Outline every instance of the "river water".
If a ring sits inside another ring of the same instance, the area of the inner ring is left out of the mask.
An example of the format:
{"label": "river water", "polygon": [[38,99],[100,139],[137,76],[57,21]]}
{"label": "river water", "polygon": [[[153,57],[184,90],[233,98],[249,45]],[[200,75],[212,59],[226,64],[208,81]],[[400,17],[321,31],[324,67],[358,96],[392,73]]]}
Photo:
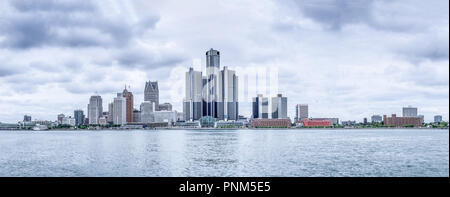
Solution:
{"label": "river water", "polygon": [[136,176],[162,177],[195,176],[284,176],[307,177],[331,177],[354,176],[374,177],[449,176],[449,130],[414,129],[300,129],[298,130],[178,130],[92,131],[0,131],[0,177],[19,176],[105,176],[109,177]]}

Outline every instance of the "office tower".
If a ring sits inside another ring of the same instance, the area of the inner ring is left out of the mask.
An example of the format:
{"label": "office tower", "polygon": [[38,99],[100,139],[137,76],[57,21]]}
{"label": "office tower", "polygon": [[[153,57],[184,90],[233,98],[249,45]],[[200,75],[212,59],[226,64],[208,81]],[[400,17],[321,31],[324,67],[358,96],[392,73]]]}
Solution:
{"label": "office tower", "polygon": [[153,111],[155,103],[153,103],[149,101],[144,101],[140,106],[141,122],[144,123],[150,123],[154,122],[154,114],[153,116],[154,109]]}
{"label": "office tower", "polygon": [[125,125],[126,123],[126,99],[124,98],[122,93],[117,93],[117,97],[115,99],[114,97],[113,106],[113,124],[118,125]]}
{"label": "office tower", "polygon": [[380,115],[375,115],[371,116],[371,122],[374,123],[381,123],[382,121],[382,116]]}
{"label": "office tower", "polygon": [[263,97],[263,95],[262,94],[258,94],[258,96],[253,98],[252,109],[253,115],[252,115],[254,119],[268,119],[268,114],[269,102],[267,97]]}
{"label": "office tower", "polygon": [[185,119],[189,121],[198,120],[205,115],[220,120],[238,120],[238,78],[234,70],[230,70],[226,67],[220,72],[220,52],[212,49],[206,52],[206,76],[202,76],[202,72],[195,71],[191,67],[186,74],[186,96],[183,103],[183,110]]}
{"label": "office tower", "polygon": [[413,107],[409,106],[407,107],[403,107],[403,117],[417,117],[418,111],[416,107]]}
{"label": "office tower", "polygon": [[296,118],[294,118],[298,121],[300,121],[304,119],[309,117],[308,110],[308,105],[306,104],[297,104],[296,107]]}
{"label": "office tower", "polygon": [[169,103],[162,103],[164,104],[159,104],[159,108],[158,106],[159,111],[172,111],[172,105]]}
{"label": "office tower", "polygon": [[57,117],[57,122],[60,124],[62,124],[63,118],[66,116],[63,114],[58,114]]}
{"label": "office tower", "polygon": [[185,78],[185,98],[183,104],[183,110],[184,116],[186,121],[191,121],[198,120],[202,117],[203,111],[202,104],[202,93],[203,87],[202,72],[196,71],[191,67],[187,73],[186,71]]}
{"label": "office tower", "polygon": [[159,105],[159,92],[158,83],[157,81],[153,82],[149,81],[150,82],[146,82],[144,93],[144,101],[149,101],[155,103],[155,107],[154,110],[156,111],[160,110],[158,109]]}
{"label": "office tower", "polygon": [[283,97],[282,94],[277,94],[277,96],[276,97],[272,97],[272,104],[271,102],[272,109],[271,114],[272,112],[272,119],[286,119],[287,117],[287,97]]}
{"label": "office tower", "polygon": [[141,122],[141,112],[139,110],[135,109],[133,111],[133,121],[136,122]]}
{"label": "office tower", "polygon": [[114,106],[114,105],[113,103],[114,102],[108,104],[108,113],[109,115],[107,120],[109,123],[113,123]]}
{"label": "office tower", "polygon": [[27,115],[24,115],[23,123],[24,122],[31,122],[31,118],[32,120],[31,116]]}
{"label": "office tower", "polygon": [[441,123],[442,121],[442,116],[441,115],[438,115],[434,116],[434,122],[437,123]]}
{"label": "office tower", "polygon": [[217,119],[222,120],[238,120],[238,78],[234,70],[229,70],[227,66],[225,66],[222,71],[220,71],[218,78],[218,83],[217,108],[216,110],[217,114]]}
{"label": "office tower", "polygon": [[90,101],[88,105],[88,114],[89,124],[98,124],[98,121],[102,114],[103,113],[102,100],[101,96],[97,95],[95,95],[90,97]]}
{"label": "office tower", "polygon": [[84,114],[85,113],[81,110],[75,110],[74,112],[75,126],[78,126],[83,124]]}
{"label": "office tower", "polygon": [[126,85],[125,88],[123,91],[123,96],[126,100],[126,122],[130,123],[133,122],[133,111],[134,109],[133,96],[132,92],[130,92],[126,89]]}

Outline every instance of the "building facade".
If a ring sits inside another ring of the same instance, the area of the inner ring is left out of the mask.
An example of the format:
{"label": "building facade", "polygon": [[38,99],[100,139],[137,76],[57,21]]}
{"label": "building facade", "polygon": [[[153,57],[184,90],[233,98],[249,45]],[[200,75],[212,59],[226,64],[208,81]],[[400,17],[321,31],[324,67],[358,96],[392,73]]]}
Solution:
{"label": "building facade", "polygon": [[271,109],[272,107],[272,119],[287,119],[287,97],[283,97],[282,94],[277,94],[277,96],[272,98]]}
{"label": "building facade", "polygon": [[172,105],[169,103],[162,103],[164,104],[159,104],[158,108],[160,112],[161,111],[172,111]]}
{"label": "building facade", "polygon": [[402,111],[403,115],[403,117],[417,117],[418,115],[418,109],[415,107],[407,106],[409,107],[403,107]]}
{"label": "building facade", "polygon": [[140,110],[141,122],[144,123],[150,123],[154,122],[154,118],[153,111],[154,113],[153,107],[155,104],[149,101],[144,101],[140,106]]}
{"label": "building facade", "polygon": [[434,116],[434,122],[437,123],[441,123],[442,121],[442,116],[441,115],[438,115]]}
{"label": "building facade", "polygon": [[149,101],[155,103],[155,108],[152,110],[157,111],[158,111],[159,103],[159,92],[158,83],[156,80],[155,82],[148,81],[145,86],[144,93],[144,101]]}
{"label": "building facade", "polygon": [[83,124],[84,116],[84,112],[81,110],[75,110],[74,113],[75,122],[75,126],[78,126]]}
{"label": "building facade", "polygon": [[308,110],[308,105],[306,104],[297,104],[296,107],[296,121],[299,121],[309,117]]}
{"label": "building facade", "polygon": [[263,97],[263,95],[262,94],[258,94],[256,98],[255,96],[253,99],[252,106],[252,117],[255,119],[268,119],[269,117],[269,111],[268,113],[269,105],[269,101],[267,97]]}
{"label": "building facade", "polygon": [[31,122],[32,120],[31,116],[27,115],[24,115],[23,123],[24,122]]}
{"label": "building facade", "polygon": [[390,117],[386,117],[388,116],[384,115],[383,118],[384,125],[388,126],[399,127],[410,126],[417,127],[421,127],[423,122],[422,118],[418,117],[397,117],[396,114],[392,114],[392,116]]}
{"label": "building facade", "polygon": [[134,122],[133,119],[134,118],[133,115],[134,105],[133,96],[132,92],[128,91],[125,86],[125,88],[122,94],[123,96],[126,100],[126,122],[129,123]]}
{"label": "building facade", "polygon": [[97,95],[95,95],[90,97],[90,101],[88,105],[88,114],[89,124],[96,124],[100,123],[98,121],[102,114],[103,113],[102,100],[101,96]]}
{"label": "building facade", "polygon": [[186,93],[183,105],[183,110],[186,121],[194,121],[206,116],[212,117],[219,120],[238,120],[238,78],[235,71],[227,69],[229,68],[225,66],[221,72],[220,69],[220,52],[216,50],[212,49],[206,52],[206,76],[202,76],[202,72],[195,71],[191,67],[186,74]]}
{"label": "building facade", "polygon": [[115,99],[114,97],[113,106],[113,124],[118,125],[124,125],[127,123],[126,118],[126,99],[124,98],[122,93],[117,93],[117,97]]}
{"label": "building facade", "polygon": [[291,127],[291,123],[290,119],[253,119],[252,122],[252,126],[255,128],[287,128]]}
{"label": "building facade", "polygon": [[372,115],[371,118],[371,122],[374,123],[381,123],[382,121],[382,116],[380,115]]}
{"label": "building facade", "polygon": [[302,125],[305,127],[328,127],[332,126],[332,124],[331,120],[325,119],[326,118],[320,119],[312,119],[306,118],[302,120],[299,121],[304,124]]}
{"label": "building facade", "polygon": [[136,124],[136,122],[141,122],[141,114],[139,110],[135,109],[133,111],[133,120]]}

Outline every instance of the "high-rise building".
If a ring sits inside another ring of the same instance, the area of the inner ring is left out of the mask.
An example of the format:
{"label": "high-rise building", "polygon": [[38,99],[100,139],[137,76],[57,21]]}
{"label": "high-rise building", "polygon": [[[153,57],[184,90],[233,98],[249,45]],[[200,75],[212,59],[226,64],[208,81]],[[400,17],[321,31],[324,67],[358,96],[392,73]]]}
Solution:
{"label": "high-rise building", "polygon": [[196,71],[195,72],[193,68],[189,68],[189,69],[188,73],[187,71],[185,77],[186,81],[185,90],[185,98],[183,104],[183,108],[184,116],[186,121],[191,121],[198,120],[202,117],[203,111],[203,100],[202,95],[203,85],[202,76],[202,72]]}
{"label": "high-rise building", "polygon": [[363,118],[363,124],[366,125],[368,124],[368,122],[367,118]]}
{"label": "high-rise building", "polygon": [[266,119],[270,118],[268,116],[269,112],[268,111],[269,105],[269,101],[267,97],[263,97],[263,95],[262,94],[258,94],[258,96],[253,98],[252,109],[252,115],[254,119]]}
{"label": "high-rise building", "polygon": [[205,115],[220,120],[238,120],[238,78],[235,71],[229,70],[227,66],[220,72],[220,52],[212,49],[206,52],[206,76],[202,76],[201,72],[194,71],[191,67],[186,74],[186,96],[183,105],[183,109],[186,120],[198,120]]}
{"label": "high-rise building", "polygon": [[308,110],[308,105],[306,104],[297,104],[296,107],[296,120],[299,121],[300,121],[309,117]]}
{"label": "high-rise building", "polygon": [[81,110],[75,110],[74,112],[75,126],[78,126],[83,124],[84,116],[84,112]]}
{"label": "high-rise building", "polygon": [[277,96],[276,97],[272,97],[271,107],[272,109],[271,114],[272,112],[272,119],[286,119],[287,117],[287,97],[283,97],[282,94],[277,94]]}
{"label": "high-rise building", "polygon": [[108,122],[112,124],[114,121],[113,122],[114,107],[114,103],[112,102],[113,103],[109,103],[108,106],[108,111],[109,117],[108,115],[107,122]]}
{"label": "high-rise building", "polygon": [[403,117],[417,117],[418,115],[418,111],[416,107],[413,107],[409,106],[407,107],[403,107],[402,113],[403,111]]}
{"label": "high-rise building", "polygon": [[144,101],[140,106],[141,122],[144,123],[150,123],[154,122],[154,118],[153,111],[154,113],[153,107],[155,104],[149,101]]}
{"label": "high-rise building", "polygon": [[380,115],[372,115],[371,118],[371,122],[374,123],[381,123],[382,121],[382,116]]}
{"label": "high-rise building", "polygon": [[31,122],[31,118],[32,120],[31,116],[27,115],[24,115],[23,123],[24,122]]}
{"label": "high-rise building", "polygon": [[133,122],[133,111],[134,109],[133,96],[132,92],[130,92],[126,89],[126,85],[124,90],[122,94],[123,96],[126,100],[126,122],[130,123]]}
{"label": "high-rise building", "polygon": [[126,99],[124,98],[122,93],[117,93],[117,97],[115,99],[114,97],[113,106],[113,124],[118,125],[125,125],[126,123]]}
{"label": "high-rise building", "polygon": [[153,110],[157,111],[160,109],[158,109],[159,105],[159,92],[158,83],[157,81],[153,82],[150,81],[146,82],[144,93],[144,101],[149,101],[155,103],[155,109]]}
{"label": "high-rise building", "polygon": [[442,121],[442,116],[441,115],[438,115],[434,116],[434,122],[437,123],[441,123]]}
{"label": "high-rise building", "polygon": [[90,101],[88,105],[88,114],[89,124],[96,124],[100,123],[98,121],[101,116],[102,116],[103,110],[102,104],[102,100],[101,96],[97,95],[95,95],[90,97]]}

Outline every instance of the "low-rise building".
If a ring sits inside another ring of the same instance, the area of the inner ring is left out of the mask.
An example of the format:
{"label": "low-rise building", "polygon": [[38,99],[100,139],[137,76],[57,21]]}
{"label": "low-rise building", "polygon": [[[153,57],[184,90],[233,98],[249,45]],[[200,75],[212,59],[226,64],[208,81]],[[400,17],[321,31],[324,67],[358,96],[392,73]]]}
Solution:
{"label": "low-rise building", "polygon": [[291,123],[290,119],[253,119],[252,122],[252,126],[255,128],[287,128],[291,127]]}
{"label": "low-rise building", "polygon": [[437,123],[441,123],[442,121],[442,116],[441,115],[438,115],[434,116],[434,122]]}
{"label": "low-rise building", "polygon": [[73,118],[70,116],[66,117],[63,117],[61,123],[63,125],[67,125],[74,126],[76,125],[76,121],[75,118]]}
{"label": "low-rise building", "polygon": [[223,120],[219,121],[215,122],[215,123],[214,127],[217,128],[242,128],[246,125],[244,125],[244,122],[240,121],[221,121]]}
{"label": "low-rise building", "polygon": [[401,127],[409,126],[416,127],[421,127],[423,121],[421,117],[397,117],[396,114],[392,114],[392,116],[390,117],[386,117],[388,116],[384,115],[383,118],[384,125],[388,126]]}
{"label": "low-rise building", "polygon": [[332,126],[332,121],[328,119],[322,118],[324,119],[314,119],[310,118],[310,119],[307,118],[300,121],[300,123],[305,127],[328,127]]}
{"label": "low-rise building", "polygon": [[188,121],[184,122],[175,122],[174,125],[175,127],[180,128],[201,128],[201,125],[199,121]]}

